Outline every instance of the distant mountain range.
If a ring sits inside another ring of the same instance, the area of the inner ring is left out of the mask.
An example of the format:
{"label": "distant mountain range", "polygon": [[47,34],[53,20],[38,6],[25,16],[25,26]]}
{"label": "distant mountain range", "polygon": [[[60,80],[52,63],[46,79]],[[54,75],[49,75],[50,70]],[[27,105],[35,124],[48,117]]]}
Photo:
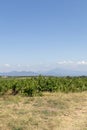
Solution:
{"label": "distant mountain range", "polygon": [[6,72],[0,73],[0,76],[37,76],[41,74],[41,75],[48,76],[87,76],[87,71],[75,71],[69,70],[58,68],[54,69],[53,69],[49,71],[41,72],[39,72],[35,73],[37,72],[27,71],[17,71],[7,72],[5,73]]}
{"label": "distant mountain range", "polygon": [[65,69],[58,68],[60,69],[57,68],[55,69],[54,69],[44,73],[43,74],[55,76],[87,76],[87,71],[76,71]]}
{"label": "distant mountain range", "polygon": [[8,72],[4,73],[6,72],[0,73],[0,76],[35,76],[39,74],[29,71],[10,71],[12,72]]}

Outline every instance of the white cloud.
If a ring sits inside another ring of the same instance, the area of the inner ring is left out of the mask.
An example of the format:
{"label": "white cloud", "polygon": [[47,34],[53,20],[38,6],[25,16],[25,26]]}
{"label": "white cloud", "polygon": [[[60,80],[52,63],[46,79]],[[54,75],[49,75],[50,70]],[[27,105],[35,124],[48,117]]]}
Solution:
{"label": "white cloud", "polygon": [[10,64],[4,64],[5,67],[10,67]]}
{"label": "white cloud", "polygon": [[71,65],[69,64],[76,65],[87,65],[87,61],[82,60],[84,61],[74,61],[68,60],[70,61],[61,61],[57,62],[57,64],[62,65]]}
{"label": "white cloud", "polygon": [[56,68],[73,69],[71,70],[87,70],[87,61],[84,60],[80,61],[69,60],[66,60],[62,61],[55,62],[51,63],[53,62],[49,63],[42,63],[38,64],[40,63],[36,64],[31,64],[33,65],[29,64],[19,64],[21,63],[13,65],[11,64],[6,64],[0,65],[0,72],[5,71],[5,72],[10,71],[15,71],[13,70],[20,71],[36,71],[34,72],[39,71],[46,71]]}
{"label": "white cloud", "polygon": [[87,61],[78,61],[77,64],[80,65],[87,65]]}
{"label": "white cloud", "polygon": [[19,67],[23,66],[20,64],[15,65],[18,67]]}
{"label": "white cloud", "polygon": [[68,61],[60,61],[56,63],[62,65],[65,64],[74,64],[75,62],[70,60]]}

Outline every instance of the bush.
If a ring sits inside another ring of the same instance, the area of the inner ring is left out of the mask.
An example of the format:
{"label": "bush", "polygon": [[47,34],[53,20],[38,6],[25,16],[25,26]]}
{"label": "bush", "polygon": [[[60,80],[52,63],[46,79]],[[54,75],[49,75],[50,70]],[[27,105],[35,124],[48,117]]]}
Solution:
{"label": "bush", "polygon": [[5,78],[7,79],[0,78],[0,95],[9,94],[10,91],[10,94],[15,95],[20,94],[30,96],[42,95],[42,92],[66,92],[64,93],[73,92],[78,92],[87,91],[87,77],[49,77],[41,76],[41,75],[37,77],[30,77],[26,78],[28,77],[22,78]]}

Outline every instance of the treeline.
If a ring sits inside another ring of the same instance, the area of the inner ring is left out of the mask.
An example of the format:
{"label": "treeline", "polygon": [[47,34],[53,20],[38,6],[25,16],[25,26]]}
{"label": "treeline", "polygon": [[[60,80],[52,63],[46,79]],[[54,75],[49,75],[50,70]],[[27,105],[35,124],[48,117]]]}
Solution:
{"label": "treeline", "polygon": [[10,94],[13,95],[21,94],[22,95],[31,96],[42,95],[44,91],[45,92],[66,92],[64,93],[73,92],[78,92],[87,91],[87,77],[59,77],[51,77],[39,76],[37,77],[32,77],[16,78],[0,78],[0,95]]}

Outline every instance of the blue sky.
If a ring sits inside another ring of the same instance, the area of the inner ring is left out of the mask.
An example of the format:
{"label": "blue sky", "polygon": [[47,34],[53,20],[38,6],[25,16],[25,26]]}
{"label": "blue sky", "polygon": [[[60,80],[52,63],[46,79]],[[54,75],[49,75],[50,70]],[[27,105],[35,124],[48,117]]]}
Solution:
{"label": "blue sky", "polygon": [[40,70],[49,69],[57,67],[62,67],[76,69],[84,69],[84,67],[86,71],[87,61],[87,0],[13,0],[15,1],[9,0],[1,0],[0,3],[0,72],[6,71],[17,70]]}

